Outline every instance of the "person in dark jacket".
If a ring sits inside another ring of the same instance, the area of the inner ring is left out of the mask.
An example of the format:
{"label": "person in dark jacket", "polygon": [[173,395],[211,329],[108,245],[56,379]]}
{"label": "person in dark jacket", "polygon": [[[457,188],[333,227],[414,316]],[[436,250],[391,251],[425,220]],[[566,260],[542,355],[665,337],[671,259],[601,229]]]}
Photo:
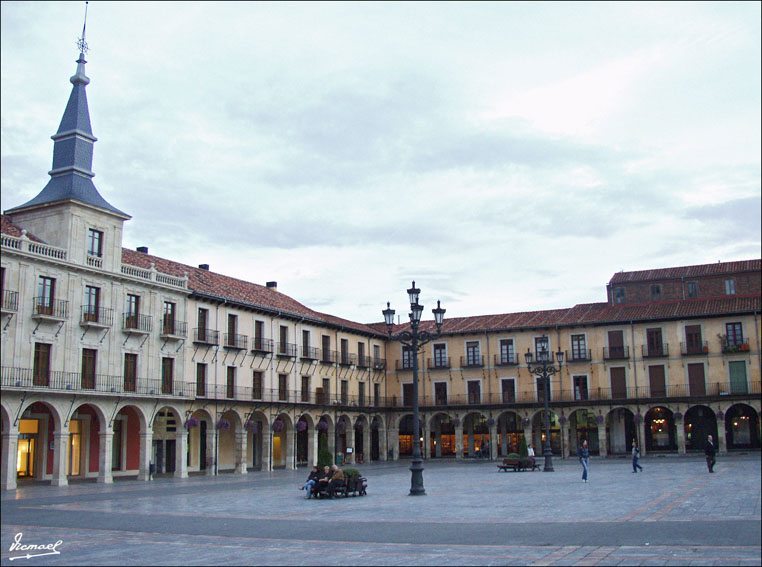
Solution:
{"label": "person in dark jacket", "polygon": [[716,449],[714,444],[712,435],[708,435],[704,450],[706,458],[707,465],[709,473],[714,473],[713,468],[716,461],[715,459]]}
{"label": "person in dark jacket", "polygon": [[583,467],[582,479],[584,483],[587,483],[588,469],[589,452],[587,440],[584,440],[582,444],[578,449],[578,457]]}
{"label": "person in dark jacket", "polygon": [[317,466],[313,466],[312,470],[309,475],[304,485],[299,490],[307,490],[306,497],[308,500],[311,496],[312,489],[318,480],[319,474],[319,469]]}
{"label": "person in dark jacket", "polygon": [[328,486],[328,494],[329,498],[333,498],[337,485],[343,485],[345,482],[345,478],[343,472],[337,465],[332,465],[332,474]]}
{"label": "person in dark jacket", "polygon": [[327,491],[332,474],[333,474],[329,466],[325,466],[322,474],[320,474],[315,489],[316,495],[323,491]]}
{"label": "person in dark jacket", "polygon": [[642,473],[643,467],[638,464],[640,453],[636,440],[632,440],[632,463],[633,473],[637,473],[639,468]]}

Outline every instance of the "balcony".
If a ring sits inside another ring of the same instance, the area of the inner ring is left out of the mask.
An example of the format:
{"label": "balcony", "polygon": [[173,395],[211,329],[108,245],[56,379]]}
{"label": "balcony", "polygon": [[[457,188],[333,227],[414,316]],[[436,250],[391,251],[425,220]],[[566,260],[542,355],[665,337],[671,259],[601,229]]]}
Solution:
{"label": "balcony", "polygon": [[194,328],[193,337],[193,343],[209,345],[213,346],[215,345],[219,345],[219,333],[218,331],[206,328]]}
{"label": "balcony", "polygon": [[68,319],[68,301],[51,299],[43,297],[35,297],[33,300],[33,312],[32,317],[39,320],[64,321]]}
{"label": "balcony", "polygon": [[183,338],[187,337],[187,323],[183,321],[179,321],[171,319],[163,319],[161,332],[160,334],[162,338]]}
{"label": "balcony", "polygon": [[572,349],[571,354],[567,351],[565,358],[567,363],[583,363],[592,361],[592,353],[591,349]]}
{"label": "balcony", "polygon": [[341,352],[340,355],[339,364],[343,366],[351,366],[356,364],[357,360],[356,355],[351,353],[345,352]]}
{"label": "balcony", "polygon": [[304,360],[318,360],[320,355],[320,349],[312,347],[307,346],[303,346],[301,350],[301,354],[300,358]]}
{"label": "balcony", "polygon": [[225,333],[223,337],[223,348],[234,350],[243,350],[247,349],[248,341],[248,336],[244,335],[237,334],[231,333]]}
{"label": "balcony", "polygon": [[269,354],[273,353],[274,348],[274,344],[272,339],[267,339],[260,337],[255,336],[253,339],[251,349],[252,352],[262,354]]}
{"label": "balcony", "polygon": [[147,334],[151,332],[152,328],[152,317],[145,315],[124,313],[123,320],[122,331],[130,333],[136,333]]}
{"label": "balcony", "polygon": [[104,308],[100,307],[96,308],[85,305],[83,305],[81,314],[80,325],[84,327],[91,327],[104,328],[111,327],[113,323],[114,313],[113,309]]}
{"label": "balcony", "polygon": [[278,357],[287,358],[296,358],[297,356],[298,348],[296,344],[285,342],[278,342],[277,347],[276,353]]}
{"label": "balcony", "polygon": [[681,356],[699,356],[703,355],[708,354],[709,350],[707,340],[702,342],[680,343],[681,347]]}
{"label": "balcony", "polygon": [[482,368],[484,365],[484,355],[469,355],[465,357],[460,357],[460,368]]}
{"label": "balcony", "polygon": [[514,366],[519,364],[518,358],[515,352],[506,352],[505,353],[495,354],[494,357],[494,366]]}
{"label": "balcony", "polygon": [[338,353],[339,352],[327,349],[322,349],[320,360],[321,363],[326,364],[335,364],[338,358]]}
{"label": "balcony", "polygon": [[8,313],[17,312],[18,308],[18,292],[9,290],[3,290],[2,297],[2,313]]}
{"label": "balcony", "polygon": [[414,362],[412,357],[404,359],[395,361],[395,371],[409,371],[413,370]]}
{"label": "balcony", "polygon": [[364,355],[358,355],[357,366],[360,368],[367,368],[371,366],[372,362],[372,358],[368,356]]}
{"label": "balcony", "polygon": [[659,343],[654,345],[642,345],[642,356],[644,359],[649,358],[665,358],[669,356],[669,345],[666,343]]}
{"label": "balcony", "polygon": [[46,373],[36,373],[31,369],[8,367],[2,367],[2,388],[40,391],[83,392],[90,394],[123,394],[139,396],[192,398],[195,384],[186,383],[181,380],[165,381],[161,379],[133,378],[122,376],[95,374],[83,374],[75,372],[50,371]]}
{"label": "balcony", "polygon": [[750,347],[748,338],[738,337],[729,340],[726,336],[720,336],[721,344],[721,350],[723,354],[728,354],[747,353],[750,351]]}
{"label": "balcony", "polygon": [[373,370],[380,371],[382,371],[386,369],[386,360],[382,358],[375,358],[374,356],[373,360],[372,365]]}
{"label": "balcony", "polygon": [[433,359],[429,358],[427,361],[427,368],[431,370],[442,370],[451,368],[451,361],[449,357],[436,357]]}
{"label": "balcony", "polygon": [[614,347],[604,347],[603,352],[603,356],[604,360],[624,360],[629,359],[629,346],[618,346]]}

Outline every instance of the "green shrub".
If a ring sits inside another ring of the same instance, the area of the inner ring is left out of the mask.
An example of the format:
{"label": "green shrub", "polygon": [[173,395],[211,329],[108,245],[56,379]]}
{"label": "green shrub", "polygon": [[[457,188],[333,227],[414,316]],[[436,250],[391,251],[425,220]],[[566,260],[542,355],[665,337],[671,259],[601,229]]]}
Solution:
{"label": "green shrub", "polygon": [[526,458],[529,455],[527,443],[525,437],[522,435],[520,442],[519,450],[519,454],[522,458]]}
{"label": "green shrub", "polygon": [[515,453],[509,453],[507,456],[507,458],[514,459],[519,459],[521,458],[519,454]]}
{"label": "green shrub", "polygon": [[317,466],[321,469],[326,466],[330,467],[333,463],[333,456],[331,452],[327,448],[319,449],[318,455],[318,459]]}
{"label": "green shrub", "polygon": [[354,468],[343,468],[342,471],[346,479],[348,479],[352,477],[359,477],[361,476],[360,471]]}

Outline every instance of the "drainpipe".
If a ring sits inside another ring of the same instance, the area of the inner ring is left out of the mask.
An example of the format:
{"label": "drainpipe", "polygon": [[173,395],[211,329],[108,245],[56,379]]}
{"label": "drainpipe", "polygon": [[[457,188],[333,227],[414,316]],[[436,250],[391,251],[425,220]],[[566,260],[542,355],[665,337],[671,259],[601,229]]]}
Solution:
{"label": "drainpipe", "polygon": [[490,349],[489,336],[488,332],[485,328],[485,335],[487,355],[487,363],[488,373],[487,378],[488,394],[488,398],[492,404],[491,389],[491,379],[489,370],[491,363]]}

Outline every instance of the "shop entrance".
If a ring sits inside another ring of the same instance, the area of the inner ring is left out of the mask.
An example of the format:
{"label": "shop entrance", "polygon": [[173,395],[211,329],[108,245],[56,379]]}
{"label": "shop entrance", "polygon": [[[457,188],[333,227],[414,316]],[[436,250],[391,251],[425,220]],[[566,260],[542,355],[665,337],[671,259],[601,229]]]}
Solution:
{"label": "shop entrance", "polygon": [[37,448],[39,429],[39,421],[32,419],[22,419],[19,423],[19,430],[17,454],[17,476],[20,478],[33,478],[36,470],[35,463],[35,457]]}

